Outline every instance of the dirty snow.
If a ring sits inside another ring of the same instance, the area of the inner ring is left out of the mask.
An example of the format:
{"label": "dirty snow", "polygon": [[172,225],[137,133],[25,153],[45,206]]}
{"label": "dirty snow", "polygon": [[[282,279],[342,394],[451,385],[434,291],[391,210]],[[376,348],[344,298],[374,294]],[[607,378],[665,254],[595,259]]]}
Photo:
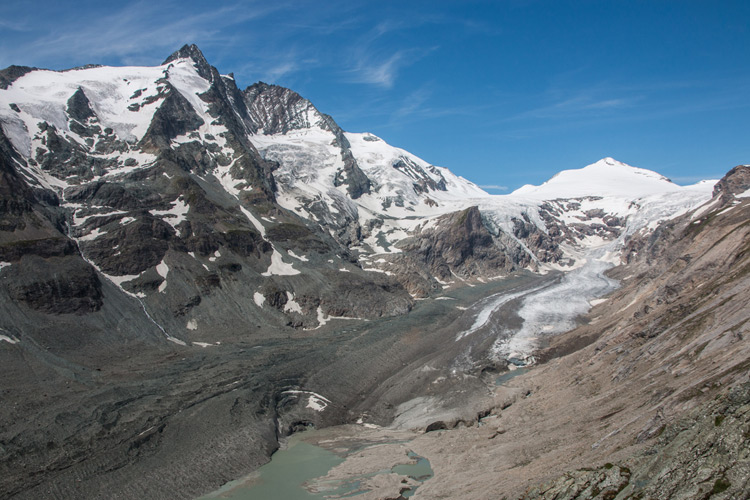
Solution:
{"label": "dirty snow", "polygon": [[284,262],[281,254],[273,247],[273,251],[270,264],[268,270],[261,275],[266,277],[274,275],[283,276],[287,276],[300,274],[300,271],[295,269],[292,265]]}
{"label": "dirty snow", "polygon": [[102,231],[100,227],[96,228],[88,234],[81,237],[77,238],[78,241],[90,241],[96,239],[100,236],[106,234],[106,231]]}
{"label": "dirty snow", "polygon": [[162,217],[164,221],[170,224],[175,230],[178,237],[181,237],[181,230],[177,228],[178,225],[187,219],[187,214],[189,210],[189,205],[180,197],[173,201],[169,209],[165,210],[151,210],[150,213],[155,216]]}
{"label": "dirty snow", "polygon": [[284,312],[294,312],[302,315],[302,309],[299,303],[295,302],[295,296],[291,292],[287,291],[287,302],[284,308]]}
{"label": "dirty snow", "polygon": [[284,394],[307,395],[308,399],[307,408],[310,408],[316,411],[323,411],[331,402],[330,400],[319,394],[311,391],[299,390],[288,390],[281,393]]}
{"label": "dirty snow", "polygon": [[159,284],[158,291],[163,294],[167,286],[167,277],[169,270],[168,265],[162,260],[155,268],[157,273],[164,279],[160,285]]}
{"label": "dirty snow", "polygon": [[11,344],[15,344],[20,342],[19,340],[12,336],[0,335],[0,342],[4,341]]}
{"label": "dirty snow", "polygon": [[295,254],[292,250],[288,250],[287,253],[290,256],[294,258],[304,262],[308,262],[310,260],[305,256],[300,256]]}

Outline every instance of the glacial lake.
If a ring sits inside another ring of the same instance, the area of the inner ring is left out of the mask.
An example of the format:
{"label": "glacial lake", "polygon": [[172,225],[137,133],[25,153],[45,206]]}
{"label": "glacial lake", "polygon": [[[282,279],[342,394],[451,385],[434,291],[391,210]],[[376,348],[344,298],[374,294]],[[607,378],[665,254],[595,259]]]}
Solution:
{"label": "glacial lake", "polygon": [[[388,470],[362,476],[351,477],[346,480],[333,483],[322,492],[314,493],[305,488],[305,484],[312,480],[326,475],[331,469],[345,461],[345,455],[364,448],[361,444],[340,454],[334,453],[322,447],[303,441],[312,431],[292,435],[288,440],[286,446],[273,454],[270,461],[246,477],[227,483],[218,490],[200,498],[198,500],[220,499],[239,500],[323,500],[327,498],[353,498],[366,492],[360,489],[362,480],[377,474],[391,472],[411,477],[421,483],[432,477],[433,473],[428,460],[411,452],[408,454],[416,463],[397,465]],[[415,486],[412,490],[402,493],[405,498],[411,497],[419,487]]]}

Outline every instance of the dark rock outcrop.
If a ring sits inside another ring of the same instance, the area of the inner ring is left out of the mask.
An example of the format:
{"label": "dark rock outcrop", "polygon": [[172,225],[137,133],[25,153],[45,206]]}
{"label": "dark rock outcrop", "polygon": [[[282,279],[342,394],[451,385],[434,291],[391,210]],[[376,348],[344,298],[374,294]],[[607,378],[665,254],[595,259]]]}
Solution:
{"label": "dark rock outcrop", "polygon": [[427,266],[439,279],[448,279],[454,273],[464,277],[495,275],[510,269],[513,265],[495,244],[492,236],[483,223],[481,215],[477,207],[471,207],[465,210],[441,217],[430,229],[422,230],[415,235],[399,243],[399,247],[410,257]]}
{"label": "dark rock outcrop", "polygon": [[14,81],[28,73],[39,68],[23,66],[12,65],[0,71],[0,89],[6,90]]}
{"label": "dark rock outcrop", "polygon": [[11,266],[12,274],[6,278],[9,282],[8,288],[10,297],[37,311],[49,314],[85,314],[100,310],[103,303],[102,287],[98,276],[93,268],[77,256],[43,258],[35,255],[25,255],[17,265]]}
{"label": "dark rock outcrop", "polygon": [[750,165],[741,165],[735,167],[731,170],[714,186],[713,197],[721,196],[723,205],[734,199],[735,195],[743,193],[750,190]]}
{"label": "dark rock outcrop", "polygon": [[194,130],[204,124],[203,119],[198,116],[186,98],[169,83],[165,81],[163,93],[163,102],[156,111],[149,127],[141,142],[142,147],[146,150],[158,152],[162,149],[168,148],[171,140]]}
{"label": "dark rock outcrop", "polygon": [[79,87],[77,91],[73,95],[67,102],[67,112],[70,117],[82,123],[87,121],[90,118],[95,117],[95,114],[91,107],[90,101],[85,94],[82,88]]}

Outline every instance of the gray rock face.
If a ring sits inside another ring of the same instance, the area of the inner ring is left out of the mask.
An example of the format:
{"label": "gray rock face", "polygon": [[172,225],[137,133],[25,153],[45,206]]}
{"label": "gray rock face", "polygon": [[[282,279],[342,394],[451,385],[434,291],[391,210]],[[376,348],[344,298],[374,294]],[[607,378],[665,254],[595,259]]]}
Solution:
{"label": "gray rock face", "polygon": [[0,127],[0,230],[10,232],[18,228],[22,229],[25,224],[22,215],[31,211],[35,200],[33,192],[20,176],[12,164],[19,159]]}
{"label": "gray rock face", "polygon": [[494,243],[492,236],[484,225],[478,207],[472,207],[463,211],[447,215],[441,218],[434,228],[422,231],[411,239],[398,244],[410,257],[418,260],[425,265],[440,279],[449,279],[453,272],[467,277],[474,276],[492,276],[510,270],[513,265]]}
{"label": "gray rock face", "polygon": [[747,449],[750,445],[746,426],[750,413],[750,383],[733,388],[673,423],[660,426],[656,443],[629,461],[630,467],[608,464],[596,469],[583,469],[569,472],[554,480],[529,489],[520,498],[526,500],[560,499],[673,498],[697,499],[702,498],[742,498],[750,487],[750,468]]}
{"label": "gray rock face", "polygon": [[545,499],[564,500],[600,498],[605,499],[614,499],[630,482],[631,473],[629,469],[612,464],[608,464],[600,468],[593,470],[581,470],[568,473],[554,482],[532,489],[524,494],[520,499],[527,500],[540,500]]}
{"label": "gray rock face", "polygon": [[414,188],[417,193],[427,193],[431,190],[436,191],[446,191],[446,187],[445,180],[438,170],[433,169],[432,174],[437,175],[440,180],[436,181],[425,173],[421,168],[408,158],[402,157],[393,165],[393,168],[402,172],[414,179]]}
{"label": "gray rock face", "polygon": [[714,197],[720,195],[725,204],[736,195],[747,191],[750,187],[750,166],[746,165],[736,166],[716,184],[714,188]]}
{"label": "gray rock face", "polygon": [[89,118],[95,117],[95,112],[91,109],[90,102],[81,88],[79,87],[78,89],[68,101],[67,112],[70,117],[84,124]]}
{"label": "gray rock face", "polygon": [[330,116],[320,113],[309,101],[290,89],[258,82],[244,90],[244,99],[256,128],[262,130],[265,135],[284,134],[290,131],[316,126],[334,133],[334,145],[340,149],[344,167],[336,173],[335,186],[346,185],[348,192],[352,199],[356,199],[370,192],[371,184],[369,179],[359,167],[350,149],[350,145],[342,130]]}
{"label": "gray rock face", "polygon": [[162,93],[163,102],[154,115],[148,130],[141,141],[141,146],[148,151],[159,151],[169,147],[171,139],[195,130],[204,123],[184,96],[166,81]]}
{"label": "gray rock face", "polygon": [[11,270],[9,275],[4,278],[8,281],[8,290],[11,298],[37,311],[49,314],[85,314],[100,310],[103,302],[101,283],[94,269],[77,256],[69,256],[44,258],[38,255],[26,254]]}
{"label": "gray rock face", "polygon": [[278,134],[284,134],[292,130],[308,128],[314,125],[324,125],[328,130],[328,125],[311,102],[303,98],[297,93],[286,88],[275,85],[270,85],[263,82],[258,82],[246,88],[243,93],[243,97],[255,126],[267,135]]}

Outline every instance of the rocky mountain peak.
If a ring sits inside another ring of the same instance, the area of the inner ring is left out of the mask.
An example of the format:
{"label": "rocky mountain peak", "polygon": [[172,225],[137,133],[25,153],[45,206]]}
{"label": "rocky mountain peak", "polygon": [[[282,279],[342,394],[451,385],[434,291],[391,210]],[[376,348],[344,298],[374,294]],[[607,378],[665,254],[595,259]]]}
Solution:
{"label": "rocky mountain peak", "polygon": [[265,135],[284,134],[290,131],[315,127],[330,130],[322,113],[318,111],[312,103],[295,92],[287,88],[262,82],[258,82],[243,90],[243,98],[253,120],[256,125]]}
{"label": "rocky mountain peak", "polygon": [[199,48],[194,44],[185,44],[184,46],[170,55],[161,65],[165,65],[176,60],[189,58],[193,60],[196,68],[199,74],[208,81],[212,81],[212,68]]}
{"label": "rocky mountain peak", "polygon": [[330,141],[338,150],[344,165],[336,173],[333,182],[334,187],[344,186],[353,200],[371,192],[371,182],[361,169],[351,150],[351,146],[344,132],[331,116],[322,113],[309,101],[290,89],[276,85],[270,85],[264,82],[259,82],[245,89],[243,99],[255,127],[265,135],[283,135],[295,130],[318,129],[334,135]]}
{"label": "rocky mountain peak", "polygon": [[714,186],[713,197],[721,196],[725,202],[737,195],[747,192],[750,188],[750,165],[740,165],[735,167],[731,170]]}

